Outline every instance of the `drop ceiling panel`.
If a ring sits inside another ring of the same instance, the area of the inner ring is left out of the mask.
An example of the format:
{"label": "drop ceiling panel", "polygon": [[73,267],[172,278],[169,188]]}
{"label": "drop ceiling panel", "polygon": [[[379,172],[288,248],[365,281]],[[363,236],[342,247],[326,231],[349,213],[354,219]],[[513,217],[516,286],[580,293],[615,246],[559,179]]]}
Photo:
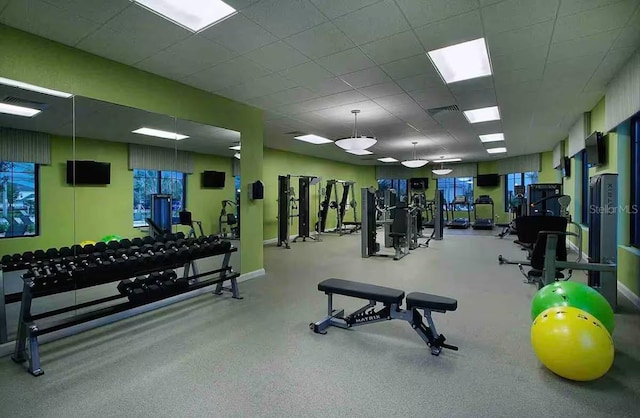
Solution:
{"label": "drop ceiling panel", "polygon": [[335,77],[335,78],[316,80],[306,82],[304,86],[314,92],[320,95],[326,95],[338,93],[348,91],[353,89],[350,87],[339,78]]}
{"label": "drop ceiling panel", "polygon": [[252,80],[245,83],[234,86],[218,91],[220,95],[233,98],[237,100],[244,100],[250,98],[268,95],[295,87],[295,83],[276,74],[272,74],[265,77]]}
{"label": "drop ceiling panel", "polygon": [[219,63],[232,59],[236,54],[222,46],[199,35],[194,35],[169,47],[151,56],[136,64],[138,68],[173,79],[181,79],[187,76],[211,67]]}
{"label": "drop ceiling panel", "polygon": [[119,12],[132,5],[131,0],[110,0],[106,2],[102,0],[46,0],[46,2],[62,9],[69,13],[74,14],[98,23],[105,23]]}
{"label": "drop ceiling panel", "polygon": [[562,0],[559,10],[559,16],[563,16],[570,15],[610,5],[618,2],[621,0]]}
{"label": "drop ceiling panel", "polygon": [[286,42],[310,58],[315,59],[340,52],[355,47],[354,43],[342,33],[342,31],[331,22],[326,22],[303,32],[296,34],[285,39]]}
{"label": "drop ceiling panel", "polygon": [[258,25],[241,14],[237,14],[201,32],[202,36],[215,41],[233,51],[239,54],[243,54],[252,50],[277,41],[277,38]]}
{"label": "drop ceiling panel", "polygon": [[422,74],[426,74],[431,77],[435,71],[428,57],[424,54],[419,54],[414,56],[381,65],[381,67],[389,76],[395,80],[403,79],[405,78]]}
{"label": "drop ceiling panel", "polygon": [[486,38],[491,56],[503,55],[515,52],[527,51],[533,47],[542,46],[546,47],[549,45],[554,28],[554,21],[549,21],[527,27],[500,33],[488,33]]}
{"label": "drop ceiling panel", "polygon": [[392,82],[386,82],[379,84],[373,85],[359,89],[359,92],[363,94],[372,99],[399,94],[403,93],[403,91],[396,83]]}
{"label": "drop ceiling panel", "polygon": [[484,36],[480,14],[478,11],[468,13],[426,25],[415,29],[417,35],[426,50],[428,51],[480,38]]}
{"label": "drop ceiling panel", "polygon": [[334,22],[343,32],[357,44],[363,44],[401,32],[409,30],[410,28],[401,12],[393,0],[384,0],[379,2],[335,19]]}
{"label": "drop ceiling panel", "polygon": [[312,81],[316,81],[333,77],[333,75],[327,70],[314,62],[308,62],[301,65],[284,70],[279,74],[301,85],[305,85]]}
{"label": "drop ceiling panel", "polygon": [[545,65],[543,60],[541,63],[537,63],[530,66],[514,70],[494,70],[495,81],[496,89],[500,86],[508,88],[508,86],[525,82],[536,80],[542,80]]}
{"label": "drop ceiling panel", "polygon": [[584,74],[590,76],[595,71],[604,57],[605,53],[601,52],[596,54],[584,56],[576,58],[566,59],[558,61],[548,62],[545,69],[544,80],[552,83],[555,81],[561,83],[566,82],[561,79],[570,78],[576,79]]}
{"label": "drop ceiling panel", "polygon": [[[622,29],[620,34],[618,38],[613,45],[613,49],[627,48],[631,47],[635,47],[640,44],[640,18],[637,18],[638,22],[633,25],[628,26]],[[640,17],[640,12],[636,14]]]}
{"label": "drop ceiling panel", "polygon": [[270,73],[265,69],[261,67],[244,57],[238,57],[187,77],[184,81],[188,84],[210,91],[215,91],[251,80],[267,76]]}
{"label": "drop ceiling panel", "polygon": [[374,66],[375,65],[365,54],[361,52],[359,48],[352,48],[352,49],[327,56],[316,61],[319,64],[335,75],[341,75],[349,73]]}
{"label": "drop ceiling panel", "polygon": [[355,88],[360,88],[382,83],[388,82],[392,81],[382,70],[377,67],[373,67],[366,69],[343,75],[340,78],[345,82]]}
{"label": "drop ceiling panel", "polygon": [[332,19],[357,10],[380,1],[381,0],[351,0],[347,1],[341,0],[311,0],[312,3],[324,14],[329,18]]}
{"label": "drop ceiling panel", "polygon": [[493,77],[489,76],[485,76],[461,81],[449,84],[447,86],[454,95],[471,91],[480,90],[493,89],[494,83]]}
{"label": "drop ceiling panel", "polygon": [[258,24],[277,37],[283,38],[305,30],[322,23],[327,20],[323,14],[308,1],[294,0],[262,0],[241,12],[250,19]]}
{"label": "drop ceiling panel", "polygon": [[292,47],[281,41],[279,41],[252,51],[244,56],[265,68],[275,72],[300,65],[310,60],[309,59]]}
{"label": "drop ceiling panel", "polygon": [[298,86],[290,89],[269,95],[268,97],[282,104],[287,104],[300,102],[318,97],[317,94],[303,87]]}
{"label": "drop ceiling panel", "polygon": [[416,101],[419,105],[426,109],[433,108],[455,104],[455,100],[446,87],[435,87],[430,89],[414,91],[409,93]]}
{"label": "drop ceiling panel", "polygon": [[433,22],[455,16],[476,9],[478,5],[476,0],[431,0],[427,1],[419,0],[396,0],[398,4],[406,16],[412,26],[417,27]]}
{"label": "drop ceiling panel", "polygon": [[224,0],[225,2],[226,3],[234,8],[239,11],[246,8],[259,1],[261,0]]}
{"label": "drop ceiling panel", "polygon": [[438,86],[443,84],[443,82],[435,70],[431,73],[421,74],[409,77],[396,80],[396,83],[403,89],[408,92],[419,90],[426,89]]}
{"label": "drop ceiling panel", "polygon": [[632,48],[618,49],[609,51],[589,81],[589,84],[585,87],[585,91],[601,90],[605,87],[607,83],[626,62],[635,50],[637,48],[631,47]]}
{"label": "drop ceiling panel", "polygon": [[620,29],[616,29],[611,31],[598,33],[596,34],[555,43],[552,43],[550,49],[548,57],[548,61],[556,61],[564,59],[576,58],[582,56],[606,53],[610,48],[620,33]]}
{"label": "drop ceiling panel", "polygon": [[69,45],[74,45],[99,27],[98,23],[81,16],[74,12],[61,9],[44,1],[34,0],[10,1],[3,10],[0,16],[0,22],[13,27]]}
{"label": "drop ceiling panel", "polygon": [[559,0],[506,0],[506,1],[498,3],[482,8],[482,15],[486,33],[508,31],[532,25],[549,20],[555,19],[557,10],[559,4]]}
{"label": "drop ceiling panel", "polygon": [[461,109],[474,109],[498,105],[494,89],[492,88],[488,88],[490,89],[461,91],[455,94],[455,98],[458,105]]}
{"label": "drop ceiling panel", "polygon": [[[480,124],[476,124],[470,125],[474,131],[478,135],[497,133],[503,132],[503,126],[502,121],[491,121]],[[475,126],[480,125],[482,126]]]}
{"label": "drop ceiling panel", "polygon": [[636,9],[638,4],[636,0],[627,0],[621,2],[571,15],[559,17],[557,20],[553,41],[558,42],[566,40],[594,34],[600,32],[604,32],[623,27]]}
{"label": "drop ceiling panel", "polygon": [[537,65],[543,65],[545,64],[548,51],[548,45],[540,45],[540,46],[511,52],[511,53],[500,55],[492,55],[492,68],[496,73],[509,71],[510,70],[525,69]]}
{"label": "drop ceiling panel", "polygon": [[383,97],[375,99],[375,102],[387,110],[392,111],[395,109],[398,111],[403,108],[409,106],[417,106],[414,100],[406,93],[405,93],[395,95]]}
{"label": "drop ceiling panel", "polygon": [[361,46],[362,50],[377,64],[382,64],[404,58],[416,55],[425,52],[413,31],[399,33]]}

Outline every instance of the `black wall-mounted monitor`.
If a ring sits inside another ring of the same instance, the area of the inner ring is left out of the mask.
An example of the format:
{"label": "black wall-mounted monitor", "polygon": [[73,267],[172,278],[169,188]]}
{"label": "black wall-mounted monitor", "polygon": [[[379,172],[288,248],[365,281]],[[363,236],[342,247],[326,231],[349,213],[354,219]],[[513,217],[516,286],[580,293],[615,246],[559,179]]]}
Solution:
{"label": "black wall-mounted monitor", "polygon": [[92,161],[68,160],[67,163],[67,183],[77,185],[106,185],[110,184],[110,163]]}
{"label": "black wall-mounted monitor", "polygon": [[480,187],[494,187],[499,186],[500,182],[500,176],[497,174],[483,174],[477,176],[477,186]]}
{"label": "black wall-mounted monitor", "polygon": [[604,135],[600,132],[596,131],[589,136],[585,140],[585,146],[587,157],[587,161],[589,165],[594,166],[602,165],[606,163],[606,154],[605,139]]}
{"label": "black wall-mounted monitor", "polygon": [[571,177],[571,161],[570,157],[563,157],[561,166],[563,177]]}
{"label": "black wall-mounted monitor", "polygon": [[428,189],[429,182],[429,178],[425,177],[423,178],[412,178],[409,180],[410,186],[412,190],[424,190]]}
{"label": "black wall-mounted monitor", "polygon": [[216,188],[214,189],[224,188],[225,186],[226,172],[210,171],[204,171],[202,174],[202,178],[201,182],[202,188]]}

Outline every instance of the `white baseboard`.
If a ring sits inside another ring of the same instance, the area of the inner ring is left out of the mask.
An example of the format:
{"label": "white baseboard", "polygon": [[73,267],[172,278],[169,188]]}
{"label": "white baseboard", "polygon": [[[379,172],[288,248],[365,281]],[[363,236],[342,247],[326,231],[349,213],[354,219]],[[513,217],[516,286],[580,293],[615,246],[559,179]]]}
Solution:
{"label": "white baseboard", "polygon": [[624,296],[631,301],[631,303],[637,307],[639,310],[640,308],[640,296],[634,293],[625,285],[619,281],[617,283],[617,288],[620,293]]}
{"label": "white baseboard", "polygon": [[248,273],[241,274],[239,278],[238,277],[238,282],[242,282],[250,280],[256,278],[264,276],[266,272],[264,268],[258,270],[252,271]]}

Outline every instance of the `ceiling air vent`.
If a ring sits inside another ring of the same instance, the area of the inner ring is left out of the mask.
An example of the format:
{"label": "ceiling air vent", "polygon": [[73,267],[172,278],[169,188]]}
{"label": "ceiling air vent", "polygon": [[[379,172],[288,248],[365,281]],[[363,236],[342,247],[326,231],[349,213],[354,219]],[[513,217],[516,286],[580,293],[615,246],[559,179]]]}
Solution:
{"label": "ceiling air vent", "polygon": [[7,104],[34,109],[44,110],[49,106],[44,103],[37,102],[16,97],[12,96],[5,96],[1,102]]}
{"label": "ceiling air vent", "polygon": [[460,112],[459,106],[455,105],[448,105],[450,106],[445,106],[434,108],[428,109],[427,111],[431,116],[435,116],[441,113],[446,112]]}

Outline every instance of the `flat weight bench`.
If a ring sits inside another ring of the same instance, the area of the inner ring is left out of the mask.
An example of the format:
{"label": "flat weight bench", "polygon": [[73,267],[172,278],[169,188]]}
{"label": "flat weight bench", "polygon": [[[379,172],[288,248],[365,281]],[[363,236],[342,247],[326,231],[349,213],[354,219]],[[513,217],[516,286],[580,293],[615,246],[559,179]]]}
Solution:
{"label": "flat weight bench", "polygon": [[[406,310],[400,309],[405,295],[404,291],[396,289],[346,280],[331,278],[318,283],[318,290],[324,292],[328,297],[328,312],[325,318],[317,322],[309,324],[310,329],[319,334],[326,334],[328,326],[334,326],[345,329],[357,326],[393,319],[399,319],[407,321],[429,347],[432,355],[439,355],[442,349],[445,348],[457,351],[458,347],[446,344],[444,335],[437,333],[431,314],[433,312],[456,311],[458,302],[454,299],[425,293],[413,292],[406,296]],[[369,303],[349,315],[345,316],[343,309],[338,310],[333,308],[332,298],[334,294],[368,300]],[[378,303],[384,304],[382,308],[375,310]],[[426,320],[427,324],[422,321],[423,315]]]}

